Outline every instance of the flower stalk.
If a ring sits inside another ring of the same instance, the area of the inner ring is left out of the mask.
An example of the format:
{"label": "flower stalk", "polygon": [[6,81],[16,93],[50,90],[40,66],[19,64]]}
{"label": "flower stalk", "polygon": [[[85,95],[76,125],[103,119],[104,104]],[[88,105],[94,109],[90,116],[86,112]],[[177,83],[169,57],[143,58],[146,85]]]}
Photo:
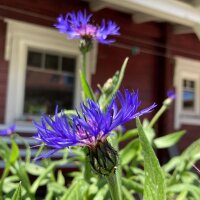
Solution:
{"label": "flower stalk", "polygon": [[150,127],[152,128],[158,120],[163,114],[170,106],[175,98],[175,94],[174,92],[170,90],[167,95],[168,95],[168,99],[167,97],[163,102],[163,105],[162,106],[159,110],[154,116],[152,120],[150,121],[149,126]]}
{"label": "flower stalk", "polygon": [[111,173],[107,176],[106,175],[106,180],[107,180],[111,196],[112,200],[122,200],[121,184],[121,182],[119,178],[119,169],[120,168],[116,167],[115,171]]}
{"label": "flower stalk", "polygon": [[86,77],[86,58],[87,52],[82,52],[82,71],[85,77]]}

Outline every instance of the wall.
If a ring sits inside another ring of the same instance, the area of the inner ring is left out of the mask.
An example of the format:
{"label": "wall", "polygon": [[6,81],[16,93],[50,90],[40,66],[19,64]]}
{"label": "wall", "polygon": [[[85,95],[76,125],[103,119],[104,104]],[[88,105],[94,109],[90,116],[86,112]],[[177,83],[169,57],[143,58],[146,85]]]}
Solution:
{"label": "wall", "polygon": [[5,104],[6,97],[7,83],[8,70],[7,63],[4,59],[4,55],[5,39],[6,25],[1,19],[0,21],[0,122],[1,124],[4,120]]}

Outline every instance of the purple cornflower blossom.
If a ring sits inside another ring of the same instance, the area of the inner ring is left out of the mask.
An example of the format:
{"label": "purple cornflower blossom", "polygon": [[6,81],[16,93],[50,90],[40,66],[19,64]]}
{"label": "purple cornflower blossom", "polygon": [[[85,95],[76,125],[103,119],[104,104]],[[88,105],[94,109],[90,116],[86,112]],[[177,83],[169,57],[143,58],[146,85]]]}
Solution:
{"label": "purple cornflower blossom", "polygon": [[124,95],[118,91],[117,95],[112,99],[105,112],[101,110],[99,105],[92,100],[88,99],[86,103],[81,103],[80,107],[82,111],[75,116],[68,117],[61,112],[61,115],[58,115],[58,107],[56,107],[55,115],[54,119],[43,114],[43,116],[41,119],[41,124],[34,122],[37,129],[37,134],[34,138],[43,143],[47,146],[54,149],[36,159],[49,157],[52,154],[61,149],[66,148],[73,146],[85,146],[90,149],[94,149],[100,143],[106,142],[106,138],[110,135],[111,131],[117,127],[129,121],[146,113],[151,112],[156,105],[155,103],[151,106],[138,112],[136,112],[141,103],[138,99],[138,92],[133,92],[131,93],[126,89]]}
{"label": "purple cornflower blossom", "polygon": [[15,132],[16,128],[16,125],[14,124],[5,129],[1,130],[0,131],[0,136],[6,136],[10,135]]}
{"label": "purple cornflower blossom", "polygon": [[171,89],[167,91],[167,97],[173,100],[174,99],[176,98],[176,94],[175,94],[174,90]]}
{"label": "purple cornflower blossom", "polygon": [[116,40],[110,39],[106,39],[111,35],[119,35],[119,28],[116,23],[110,20],[106,23],[103,19],[101,25],[96,25],[92,24],[91,20],[92,14],[87,15],[87,13],[85,9],[84,12],[78,11],[77,14],[75,12],[67,13],[65,17],[61,15],[57,18],[57,22],[54,26],[62,33],[63,33],[67,35],[69,39],[78,39],[91,40],[95,40],[99,42],[100,43],[109,44],[114,42]]}

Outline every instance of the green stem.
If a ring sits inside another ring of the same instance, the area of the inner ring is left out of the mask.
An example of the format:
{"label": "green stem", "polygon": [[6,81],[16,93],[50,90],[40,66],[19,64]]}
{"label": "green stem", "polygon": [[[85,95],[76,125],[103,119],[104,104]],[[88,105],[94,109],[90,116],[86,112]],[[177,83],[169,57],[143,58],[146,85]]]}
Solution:
{"label": "green stem", "polygon": [[173,101],[173,98],[169,97],[163,101],[163,105],[162,106],[159,110],[155,115],[151,121],[150,120],[149,127],[151,128],[153,127],[163,113],[169,108]]}
{"label": "green stem", "polygon": [[151,127],[152,128],[158,120],[163,113],[167,110],[167,106],[163,105],[155,115],[151,121],[150,120],[149,127]]}
{"label": "green stem", "polygon": [[122,200],[121,184],[121,182],[119,178],[119,169],[117,168],[115,172],[111,173],[108,177],[107,175],[106,177],[109,187],[109,189],[111,194],[112,200]]}
{"label": "green stem", "polygon": [[89,160],[89,158],[86,154],[85,158],[84,169],[84,176],[85,182],[86,180],[89,184],[90,183],[90,179],[92,176],[91,170],[92,172],[91,166]]}
{"label": "green stem", "polygon": [[86,78],[86,56],[87,52],[82,52],[82,71]]}
{"label": "green stem", "polygon": [[[41,146],[40,147],[37,152],[35,156],[36,159],[39,155],[40,155],[43,150],[45,146],[43,145]],[[31,161],[34,163],[35,161],[36,160]]]}

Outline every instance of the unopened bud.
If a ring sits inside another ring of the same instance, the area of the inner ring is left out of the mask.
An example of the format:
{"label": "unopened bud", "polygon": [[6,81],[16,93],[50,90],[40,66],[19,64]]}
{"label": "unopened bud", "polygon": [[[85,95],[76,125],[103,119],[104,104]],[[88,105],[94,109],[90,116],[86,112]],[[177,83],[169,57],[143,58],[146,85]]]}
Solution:
{"label": "unopened bud", "polygon": [[99,174],[104,175],[108,175],[114,171],[115,170],[118,163],[118,156],[117,151],[113,149],[113,148],[107,141],[103,142],[100,141],[93,150],[91,147],[89,150],[89,156],[91,165],[94,171]]}
{"label": "unopened bud", "polygon": [[86,53],[90,51],[92,48],[93,44],[92,43],[92,39],[90,38],[83,38],[85,39],[81,39],[80,42],[79,46],[80,50],[82,53]]}

